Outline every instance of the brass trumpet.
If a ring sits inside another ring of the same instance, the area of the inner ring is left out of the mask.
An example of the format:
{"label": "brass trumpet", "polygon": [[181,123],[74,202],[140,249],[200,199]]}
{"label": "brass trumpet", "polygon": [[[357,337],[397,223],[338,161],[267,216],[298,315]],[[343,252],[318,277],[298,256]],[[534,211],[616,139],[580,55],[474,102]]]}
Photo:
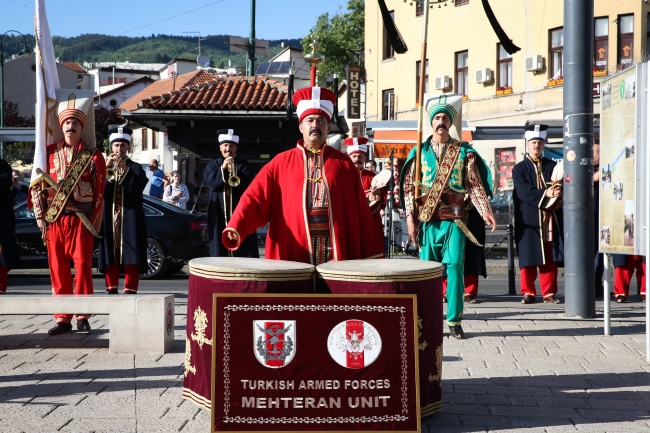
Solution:
{"label": "brass trumpet", "polygon": [[109,167],[107,167],[106,172],[107,180],[110,182],[114,182],[118,181],[122,175],[122,168],[115,169],[114,167],[121,165],[125,158],[119,154],[113,154],[113,164]]}
{"label": "brass trumpet", "polygon": [[228,182],[229,186],[234,187],[236,187],[240,185],[241,181],[239,177],[237,175],[237,169],[235,164],[233,163],[229,168],[230,175],[227,182]]}

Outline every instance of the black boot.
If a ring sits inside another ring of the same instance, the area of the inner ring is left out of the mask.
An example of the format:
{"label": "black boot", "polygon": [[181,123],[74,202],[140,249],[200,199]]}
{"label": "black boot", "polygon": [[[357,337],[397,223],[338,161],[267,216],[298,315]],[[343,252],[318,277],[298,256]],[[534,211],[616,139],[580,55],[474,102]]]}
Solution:
{"label": "black boot", "polygon": [[79,332],[90,332],[91,328],[88,319],[78,319],[77,322],[77,328]]}
{"label": "black boot", "polygon": [[458,339],[463,339],[464,337],[464,332],[461,325],[457,324],[458,325],[449,325],[449,328],[451,337]]}
{"label": "black boot", "polygon": [[57,325],[49,330],[48,333],[50,335],[58,335],[70,332],[72,331],[72,325],[68,323],[57,323]]}

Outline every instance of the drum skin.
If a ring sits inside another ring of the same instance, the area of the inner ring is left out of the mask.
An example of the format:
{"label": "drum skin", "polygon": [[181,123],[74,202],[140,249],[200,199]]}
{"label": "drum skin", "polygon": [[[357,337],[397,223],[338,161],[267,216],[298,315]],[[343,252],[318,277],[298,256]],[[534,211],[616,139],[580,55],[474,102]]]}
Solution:
{"label": "drum skin", "polygon": [[212,332],[213,312],[213,293],[314,293],[314,269],[312,265],[288,261],[232,257],[195,258],[189,263],[190,271],[188,294],[186,330],[186,349],[183,397],[208,410],[211,409]]}
{"label": "drum skin", "polygon": [[317,266],[316,284],[318,292],[338,294],[417,294],[418,325],[420,330],[419,340],[419,376],[421,417],[433,414],[441,409],[442,348],[443,334],[442,278],[443,265],[435,262],[418,260],[393,260],[373,259],[371,260],[354,260],[338,262],[330,262]]}

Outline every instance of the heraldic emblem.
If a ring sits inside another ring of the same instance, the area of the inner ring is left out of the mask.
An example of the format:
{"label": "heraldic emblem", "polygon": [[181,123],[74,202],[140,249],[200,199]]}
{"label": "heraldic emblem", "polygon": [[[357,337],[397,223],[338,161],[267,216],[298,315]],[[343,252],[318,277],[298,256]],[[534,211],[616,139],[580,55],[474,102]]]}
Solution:
{"label": "heraldic emblem", "polygon": [[361,320],[347,320],[336,325],[329,334],[327,343],[330,356],[341,366],[352,369],[358,369],[366,367],[376,360],[380,353],[382,348],[382,343],[381,338],[377,330],[370,324]]}
{"label": "heraldic emblem", "polygon": [[294,357],[296,349],[296,321],[275,321],[255,320],[253,323],[253,334],[254,352],[257,359],[264,366],[270,368],[281,368],[289,364]]}

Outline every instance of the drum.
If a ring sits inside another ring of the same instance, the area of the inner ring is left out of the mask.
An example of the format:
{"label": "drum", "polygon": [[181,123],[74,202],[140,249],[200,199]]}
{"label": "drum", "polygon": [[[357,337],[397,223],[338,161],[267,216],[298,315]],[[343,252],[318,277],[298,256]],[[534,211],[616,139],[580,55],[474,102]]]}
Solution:
{"label": "drum", "polygon": [[316,284],[319,292],[326,291],[335,294],[417,294],[417,302],[419,337],[419,375],[421,416],[425,417],[441,410],[441,390],[443,325],[442,286],[441,288],[443,265],[436,262],[417,260],[395,260],[371,259],[330,262],[317,266]]}
{"label": "drum", "polygon": [[212,329],[213,312],[213,293],[313,293],[314,289],[313,283],[314,265],[288,261],[231,257],[218,257],[216,258],[198,258],[189,262],[190,273],[188,291],[186,331],[186,346],[183,397],[206,409],[211,410]]}

